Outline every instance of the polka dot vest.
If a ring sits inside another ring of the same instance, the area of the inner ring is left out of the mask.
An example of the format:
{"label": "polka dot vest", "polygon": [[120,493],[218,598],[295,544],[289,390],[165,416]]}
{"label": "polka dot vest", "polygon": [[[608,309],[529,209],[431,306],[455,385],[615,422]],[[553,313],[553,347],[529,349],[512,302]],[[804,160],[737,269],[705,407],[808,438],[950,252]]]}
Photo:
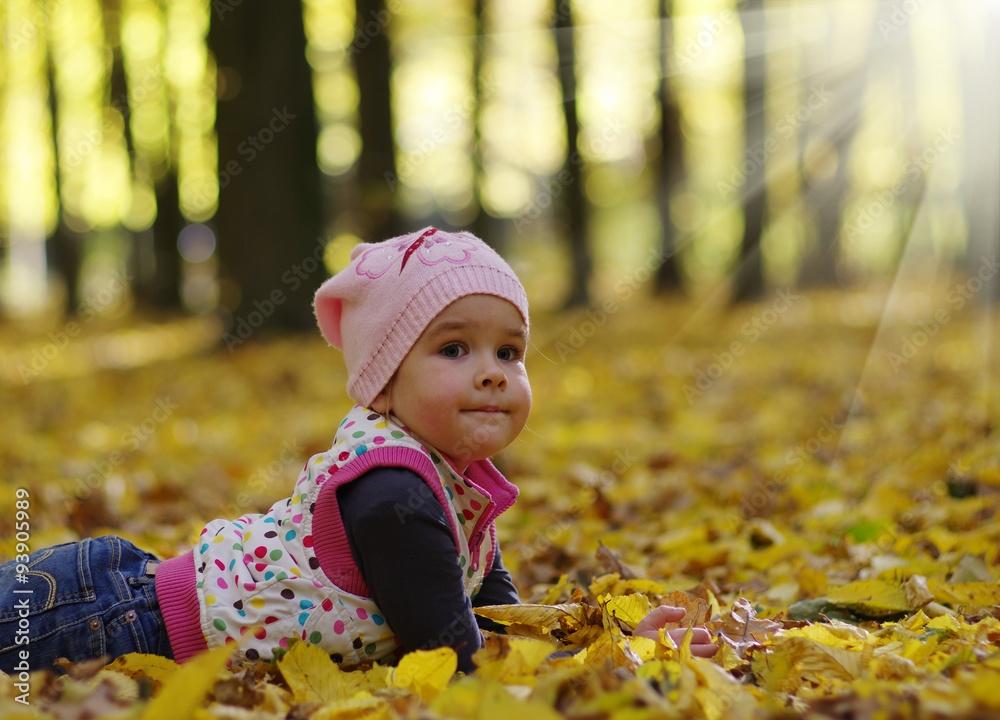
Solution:
{"label": "polka dot vest", "polygon": [[[402,448],[420,461],[423,477],[448,513],[458,548],[457,561],[462,568],[466,593],[473,598],[491,566],[496,541],[492,519],[497,514],[489,496],[450,466],[434,449],[420,444],[394,416],[387,417],[356,405],[340,424],[331,450],[311,457],[300,474],[291,497],[274,504],[265,514],[244,515],[236,520],[213,520],[203,529],[194,553],[202,631],[210,648],[235,642],[246,659],[270,659],[283,653],[292,637],[313,643],[349,664],[401,653],[398,639],[371,598],[344,590],[342,579],[327,577],[314,551],[312,513],[321,488],[327,483],[342,484],[342,477],[352,479],[369,468],[373,457]],[[403,497],[398,513],[404,516],[412,510]]]}

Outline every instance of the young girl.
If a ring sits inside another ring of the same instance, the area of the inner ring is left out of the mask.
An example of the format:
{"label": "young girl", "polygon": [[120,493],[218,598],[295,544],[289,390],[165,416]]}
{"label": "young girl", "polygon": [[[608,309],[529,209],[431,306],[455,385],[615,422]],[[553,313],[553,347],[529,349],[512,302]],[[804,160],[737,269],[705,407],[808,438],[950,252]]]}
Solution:
{"label": "young girl", "polygon": [[[477,237],[428,228],[406,236],[354,248],[350,265],[321,286],[315,297],[315,311],[324,338],[343,351],[348,370],[348,392],[357,403],[340,423],[331,449],[307,460],[291,495],[264,513],[208,522],[193,550],[163,562],[113,535],[57,546],[0,565],[0,585],[6,600],[0,612],[0,668],[8,673],[49,666],[60,656],[76,661],[131,652],[156,653],[182,662],[207,649],[229,643],[247,660],[275,658],[295,637],[318,645],[345,664],[396,657],[412,649],[451,646],[457,651],[461,671],[475,670],[471,657],[481,644],[480,626],[497,628],[474,615],[472,607],[519,602],[496,541],[495,518],[514,503],[518,492],[487,459],[515,440],[530,413],[531,393],[524,362],[530,324],[524,288],[506,262]],[[661,606],[640,623],[635,632],[654,638],[664,623],[681,619],[684,610]],[[706,629],[694,630],[691,652],[706,657],[716,650]],[[670,631],[679,642],[684,631]]]}

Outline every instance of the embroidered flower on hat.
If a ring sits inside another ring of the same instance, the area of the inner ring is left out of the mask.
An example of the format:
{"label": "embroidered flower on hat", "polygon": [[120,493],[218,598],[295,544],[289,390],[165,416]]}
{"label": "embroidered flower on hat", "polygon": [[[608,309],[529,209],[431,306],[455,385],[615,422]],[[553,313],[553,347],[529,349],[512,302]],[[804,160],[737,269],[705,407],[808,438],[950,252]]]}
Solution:
{"label": "embroidered flower on hat", "polygon": [[454,235],[438,238],[432,237],[441,231],[436,228],[430,228],[415,240],[406,239],[396,243],[370,249],[362,254],[361,259],[356,268],[357,274],[373,279],[381,278],[395,263],[401,257],[399,275],[403,272],[412,255],[416,254],[417,258],[425,265],[432,266],[446,261],[455,264],[460,264],[468,261],[473,253],[478,250],[474,242]]}

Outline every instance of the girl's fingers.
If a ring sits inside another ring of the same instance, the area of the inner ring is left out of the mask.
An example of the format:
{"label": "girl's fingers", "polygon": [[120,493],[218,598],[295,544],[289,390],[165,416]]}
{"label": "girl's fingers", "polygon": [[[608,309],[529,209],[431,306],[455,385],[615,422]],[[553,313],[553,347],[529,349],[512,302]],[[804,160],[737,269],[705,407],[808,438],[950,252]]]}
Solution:
{"label": "girl's fingers", "polygon": [[[686,612],[683,608],[664,605],[653,609],[639,624],[636,628],[635,633],[653,639],[657,638],[659,629],[667,622],[677,622],[683,619]],[[680,646],[689,630],[692,634],[690,648],[692,655],[699,657],[711,657],[719,650],[712,642],[712,636],[706,628],[676,628],[667,631],[676,644]]]}
{"label": "girl's fingers", "polygon": [[697,644],[699,645],[692,644],[690,647],[690,651],[693,656],[705,658],[712,657],[718,651],[718,647],[713,644]]}
{"label": "girl's fingers", "polygon": [[[700,645],[711,644],[712,635],[706,629],[702,628],[692,628],[692,633],[691,646]],[[685,628],[678,628],[678,629],[667,631],[678,645],[682,642],[684,637],[689,630]]]}
{"label": "girl's fingers", "polygon": [[660,621],[660,625],[665,622],[676,622],[683,618],[686,613],[684,609],[679,607],[666,605],[661,605],[654,609],[649,613],[649,617],[653,617]]}

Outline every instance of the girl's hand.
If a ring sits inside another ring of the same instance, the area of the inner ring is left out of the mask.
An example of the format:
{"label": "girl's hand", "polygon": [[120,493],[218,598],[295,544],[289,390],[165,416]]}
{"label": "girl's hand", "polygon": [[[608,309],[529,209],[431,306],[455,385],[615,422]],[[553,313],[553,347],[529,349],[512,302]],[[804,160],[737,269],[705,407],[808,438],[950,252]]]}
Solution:
{"label": "girl's hand", "polygon": [[[654,640],[659,640],[659,629],[668,623],[681,622],[686,612],[683,608],[664,605],[653,609],[634,629],[633,635],[645,637]],[[703,627],[690,628],[692,635],[690,646],[692,656],[710,658],[717,652],[718,648],[711,642],[712,638],[711,634]],[[689,628],[677,628],[666,631],[676,645],[680,646]]]}

